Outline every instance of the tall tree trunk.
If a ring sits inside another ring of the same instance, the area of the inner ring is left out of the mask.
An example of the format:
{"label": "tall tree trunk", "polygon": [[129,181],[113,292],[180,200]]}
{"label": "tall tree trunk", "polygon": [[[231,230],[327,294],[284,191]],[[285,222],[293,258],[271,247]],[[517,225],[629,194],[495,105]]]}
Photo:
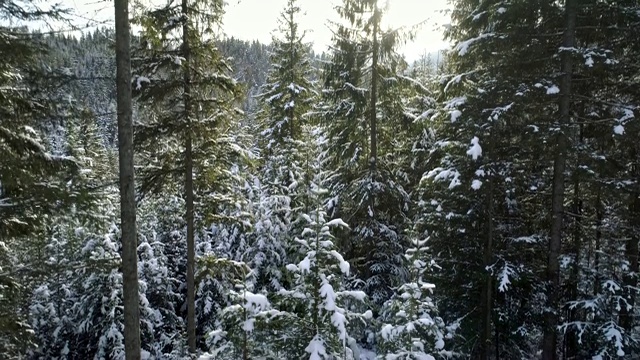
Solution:
{"label": "tall tree trunk", "polygon": [[[290,32],[289,45],[289,64],[290,68],[288,74],[291,76],[289,80],[292,84],[295,80],[295,70],[294,66],[295,58],[295,42],[296,36],[294,24],[295,24],[294,13],[294,3],[290,1],[289,6],[289,28]],[[292,94],[294,101],[294,106],[290,106],[288,109],[289,125],[290,134],[289,135],[292,140],[296,139],[295,128],[295,106],[301,106],[295,103],[296,98],[294,90]]]}
{"label": "tall tree trunk", "polygon": [[[491,342],[493,322],[492,323],[493,305],[493,274],[486,271],[481,301],[482,305],[482,320],[481,345],[480,359],[485,360],[490,359],[492,346]],[[488,178],[487,195],[487,220],[486,222],[487,230],[483,252],[483,264],[485,269],[493,263],[493,238],[494,232],[493,215],[493,204],[494,180],[491,173]]]}
{"label": "tall tree trunk", "polygon": [[602,204],[601,195],[602,191],[600,185],[598,185],[597,192],[595,207],[596,213],[596,229],[594,247],[593,254],[594,252],[594,263],[593,267],[594,271],[594,284],[593,293],[594,295],[599,293],[600,285],[600,280],[599,276],[600,272],[599,268],[600,266],[600,253],[602,236],[602,232],[601,228],[603,223],[604,212]]}
{"label": "tall tree trunk", "polygon": [[128,0],[115,0],[116,71],[117,109],[119,157],[119,182],[121,203],[122,261],[123,286],[124,326],[125,358],[129,360],[139,360],[141,355],[137,256],[136,207],[135,196],[133,138],[132,106],[131,99],[131,66],[130,43],[130,28],[128,10]]}
{"label": "tall tree trunk", "polygon": [[195,305],[195,259],[194,218],[194,198],[193,175],[192,132],[191,123],[192,119],[191,94],[191,58],[189,42],[189,25],[188,0],[182,0],[182,13],[184,17],[183,32],[183,50],[184,62],[183,73],[184,71],[183,85],[184,93],[183,95],[185,119],[187,123],[185,134],[185,185],[187,234],[187,331],[188,349],[193,355],[196,351],[196,328]]}
{"label": "tall tree trunk", "polygon": [[[561,65],[562,77],[560,83],[559,119],[561,130],[557,137],[556,157],[554,163],[552,198],[552,218],[548,257],[547,274],[548,287],[547,292],[547,308],[544,317],[544,328],[542,360],[555,360],[557,356],[558,298],[560,278],[559,259],[561,248],[565,191],[565,172],[567,153],[569,146],[568,139],[564,129],[570,122],[573,65],[572,52],[564,50],[561,55]],[[565,29],[563,43],[563,48],[573,48],[575,44],[576,15],[577,11],[576,0],[566,0],[565,7]]]}
{"label": "tall tree trunk", "polygon": [[[580,176],[576,171],[573,175],[573,198],[572,202],[573,222],[573,249],[574,261],[572,265],[568,287],[570,300],[577,300],[579,295],[580,264],[582,253],[582,234],[581,230],[582,224],[583,201],[582,200]],[[564,351],[563,358],[573,358],[577,355],[579,343],[578,342],[578,334],[576,329],[570,329],[565,332]],[[567,307],[567,316],[570,322],[578,320],[578,309],[572,309]],[[581,147],[584,141],[583,136],[583,126],[580,124],[579,135],[579,143]],[[578,158],[578,166],[580,162],[580,158]],[[581,109],[580,114],[584,113]]]}
{"label": "tall tree trunk", "polygon": [[[582,243],[581,232],[582,200],[580,197],[580,182],[579,177],[576,173],[574,181],[573,207],[574,219],[573,244],[574,260],[570,276],[569,292],[570,300],[577,300],[579,293],[578,287],[580,278],[580,263]],[[564,358],[573,358],[577,356],[578,348],[578,335],[576,329],[571,329],[566,332],[565,343],[565,354]],[[567,310],[569,322],[578,320],[578,310],[569,308]]]}
{"label": "tall tree trunk", "polygon": [[[377,105],[378,70],[379,44],[378,36],[380,11],[379,13],[377,2],[374,6],[373,15],[373,33],[372,56],[371,85],[370,108],[370,156],[369,163],[371,172],[374,173],[377,168]],[[372,207],[371,211],[373,211],[373,203]]]}
{"label": "tall tree trunk", "polygon": [[[624,287],[623,293],[626,299],[626,304],[621,302],[620,320],[620,324],[625,330],[630,331],[634,327],[633,310],[635,306],[638,272],[640,268],[639,258],[638,260],[640,233],[640,191],[637,189],[630,194],[628,209],[629,209],[629,226],[631,230],[629,238],[625,244],[625,254],[629,264],[629,268],[623,279]],[[637,152],[634,147],[630,152],[630,156],[633,162],[631,172],[636,179],[640,178],[640,166],[637,162]]]}

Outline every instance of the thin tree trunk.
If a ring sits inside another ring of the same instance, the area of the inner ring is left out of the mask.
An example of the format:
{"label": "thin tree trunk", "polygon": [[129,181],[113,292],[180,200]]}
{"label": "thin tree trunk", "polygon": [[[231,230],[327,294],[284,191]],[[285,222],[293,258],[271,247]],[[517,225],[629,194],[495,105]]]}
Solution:
{"label": "thin tree trunk", "polygon": [[189,46],[188,0],[182,0],[182,12],[184,17],[183,32],[183,50],[184,62],[183,73],[184,71],[183,85],[184,93],[183,98],[185,119],[187,123],[185,134],[185,185],[186,209],[187,235],[187,327],[188,349],[191,354],[196,353],[196,328],[195,305],[195,259],[194,218],[194,198],[193,175],[192,134],[191,122],[192,118],[191,97],[191,75],[190,71],[191,61],[190,47]]}
{"label": "thin tree trunk", "polygon": [[[295,53],[295,40],[296,36],[294,24],[294,3],[290,1],[289,6],[289,28],[290,32],[289,55],[289,64],[290,68],[289,75],[291,75],[290,82],[293,83],[295,79],[294,71],[295,71],[294,65]],[[295,128],[295,106],[300,106],[294,103],[294,106],[288,108],[290,136],[291,140],[296,139]],[[296,98],[295,91],[291,92],[295,102]]]}
{"label": "thin tree trunk", "polygon": [[[558,297],[560,281],[559,277],[560,273],[559,260],[563,228],[563,220],[565,189],[565,171],[567,155],[569,145],[564,127],[570,123],[572,72],[573,64],[571,51],[563,51],[561,55],[561,65],[562,77],[560,83],[560,92],[559,113],[561,130],[557,137],[557,145],[554,166],[552,197],[552,220],[548,255],[547,276],[548,285],[547,294],[547,308],[544,318],[544,327],[542,360],[553,360],[557,359]],[[575,45],[576,12],[576,0],[567,0],[565,4],[566,25],[563,42],[563,47],[572,49]]]}
{"label": "thin tree trunk", "polygon": [[122,261],[123,285],[124,328],[125,358],[129,360],[139,360],[141,355],[137,259],[136,207],[135,194],[133,139],[132,105],[131,100],[131,82],[130,29],[128,10],[128,0],[115,0],[116,71],[117,109],[119,157],[119,178],[121,203]]}
{"label": "thin tree trunk", "polygon": [[[371,83],[370,110],[370,156],[369,163],[371,172],[374,173],[377,167],[377,104],[378,70],[379,44],[378,34],[379,22],[379,11],[376,3],[374,6],[373,19],[373,37]],[[371,210],[373,212],[373,205]]]}
{"label": "thin tree trunk", "polygon": [[[582,243],[581,227],[582,201],[580,197],[580,181],[578,175],[575,175],[574,186],[573,211],[576,216],[574,220],[573,244],[574,260],[570,277],[570,300],[577,300],[579,293],[578,285],[580,274],[580,263]],[[577,356],[578,348],[578,335],[576,329],[572,329],[567,331],[565,339],[565,354],[564,358],[572,358]],[[578,320],[578,313],[577,309],[567,309],[569,322]]]}
{"label": "thin tree trunk", "polygon": [[599,293],[600,283],[599,272],[600,260],[600,251],[601,247],[602,231],[601,229],[603,221],[603,210],[601,198],[601,187],[598,185],[596,201],[595,208],[596,206],[596,230],[594,248],[594,267],[593,265],[594,273],[594,286],[593,293],[594,295]]}
{"label": "thin tree trunk", "polygon": [[[625,289],[623,290],[626,298],[627,303],[621,303],[620,320],[620,324],[625,330],[629,331],[633,329],[634,325],[634,321],[633,310],[635,306],[636,298],[637,276],[640,269],[640,264],[638,259],[640,235],[640,191],[636,190],[630,194],[629,205],[629,225],[631,229],[629,238],[625,244],[625,254],[629,264],[629,268],[623,279]],[[639,166],[637,163],[637,151],[633,147],[630,152],[631,158],[634,163],[632,166],[632,174],[638,179]]]}
{"label": "thin tree trunk", "polygon": [[[492,343],[491,345],[493,323],[492,318],[493,310],[493,274],[486,272],[481,301],[482,305],[482,328],[480,346],[481,346],[480,359],[485,360],[490,359],[491,355]],[[494,232],[493,215],[493,202],[494,182],[491,173],[488,178],[487,191],[487,230],[483,252],[483,264],[485,269],[492,264],[493,258],[493,238]]]}
{"label": "thin tree trunk", "polygon": [[[574,262],[571,270],[568,288],[570,293],[570,300],[577,300],[579,294],[580,262],[582,254],[582,244],[581,219],[583,208],[583,202],[581,196],[581,185],[579,173],[574,172],[573,177],[573,209],[572,211],[575,215],[573,221],[573,248]],[[576,356],[579,349],[577,329],[570,329],[566,332],[564,344],[563,358],[572,358]],[[578,309],[567,308],[567,316],[570,322],[578,320]],[[583,136],[583,128],[581,124],[579,131],[579,144],[582,145],[584,141]],[[578,163],[580,162],[580,158],[578,158]],[[581,114],[584,112],[581,110]]]}

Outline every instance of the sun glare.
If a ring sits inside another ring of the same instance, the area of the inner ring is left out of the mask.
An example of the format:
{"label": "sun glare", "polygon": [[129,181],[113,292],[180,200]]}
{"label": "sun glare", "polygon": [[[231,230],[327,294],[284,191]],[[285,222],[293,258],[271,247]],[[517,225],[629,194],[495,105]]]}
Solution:
{"label": "sun glare", "polygon": [[[405,45],[401,50],[407,57],[409,61],[415,60],[421,55],[427,52],[433,52],[447,47],[447,43],[442,39],[442,28],[449,20],[449,16],[445,11],[448,7],[448,0],[378,0],[381,6],[388,5],[388,12],[386,16],[386,25],[393,28],[403,26],[422,25],[414,42]],[[246,40],[257,40],[264,43],[270,43],[272,31],[277,28],[277,20],[280,13],[286,5],[286,0],[228,0],[223,28],[227,35]],[[343,0],[300,0],[299,5],[305,14],[300,20],[300,27],[308,31],[306,40],[314,44],[314,49],[318,52],[326,51],[331,41],[332,34],[327,22],[329,19],[336,20],[337,16],[333,6]],[[66,5],[77,9],[82,18],[89,18],[97,20],[107,19],[111,18],[111,11],[103,3],[90,0],[62,0]],[[146,0],[163,4],[164,0]]]}
{"label": "sun glare", "polygon": [[433,52],[447,47],[447,43],[443,39],[443,26],[449,22],[449,16],[446,10],[448,7],[447,0],[388,0],[387,25],[393,28],[402,26],[411,27],[415,25],[420,25],[414,41],[404,46],[403,52],[409,60],[413,60],[417,58],[425,52]]}

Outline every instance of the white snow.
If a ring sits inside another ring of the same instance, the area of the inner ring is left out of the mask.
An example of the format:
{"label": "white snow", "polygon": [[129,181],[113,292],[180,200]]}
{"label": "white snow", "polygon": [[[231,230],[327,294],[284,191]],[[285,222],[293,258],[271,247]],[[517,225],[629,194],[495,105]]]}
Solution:
{"label": "white snow", "polygon": [[471,45],[472,45],[476,42],[480,41],[480,40],[494,36],[494,34],[492,33],[484,33],[477,37],[466,40],[461,42],[454,47],[454,50],[458,51],[458,56],[463,56],[467,54]]}
{"label": "white snow", "polygon": [[310,251],[306,257],[298,264],[298,269],[303,273],[309,272],[311,267],[311,261],[310,257],[315,257],[315,251]]}
{"label": "white snow", "polygon": [[320,336],[321,335],[316,335],[305,349],[306,352],[310,354],[309,360],[321,360],[326,359],[327,355],[325,347],[324,342]]}
{"label": "white snow", "polygon": [[451,122],[454,123],[455,123],[462,114],[463,113],[459,110],[453,110],[455,111],[451,111],[450,114]]}
{"label": "white snow", "polygon": [[136,81],[136,90],[140,90],[141,89],[143,85],[141,84],[146,83],[150,83],[150,79],[144,76],[137,76]]}
{"label": "white snow", "polygon": [[471,148],[467,151],[467,155],[471,156],[473,160],[477,160],[481,155],[482,157],[482,149],[479,143],[479,139],[477,136],[472,139],[471,144]]}
{"label": "white snow", "polygon": [[504,14],[507,10],[506,8],[502,7],[501,7],[497,9],[497,13],[502,14]]}
{"label": "white snow", "polygon": [[334,250],[330,252],[332,256],[338,260],[340,269],[341,269],[341,272],[347,276],[349,275],[350,266],[348,262],[346,262],[341,254]]}
{"label": "white snow", "polygon": [[24,130],[30,134],[30,135],[37,136],[37,133],[33,127],[29,126],[23,126]]}
{"label": "white snow", "polygon": [[483,15],[487,13],[486,11],[483,11],[479,13],[474,15],[472,18],[473,21],[476,21],[480,19]]}
{"label": "white snow", "polygon": [[619,124],[613,128],[614,133],[618,135],[623,135],[625,131],[625,129],[623,125]]}
{"label": "white snow", "polygon": [[479,180],[475,179],[472,181],[471,188],[474,190],[479,190],[481,187],[483,183]]}
{"label": "white snow", "polygon": [[509,278],[511,276],[515,274],[515,273],[511,267],[507,264],[505,264],[499,276],[500,282],[498,289],[501,292],[506,292],[508,289],[511,282]]}
{"label": "white snow", "polygon": [[368,319],[366,320],[371,320],[373,317],[372,311],[370,310],[366,310],[368,311],[364,311],[366,312],[362,314],[363,318]]}
{"label": "white snow", "polygon": [[585,65],[589,67],[593,67],[594,63],[592,56],[585,55]]}
{"label": "white snow", "polygon": [[560,90],[556,85],[551,85],[553,86],[548,87],[546,93],[549,95],[557,94],[561,91]]}
{"label": "white snow", "polygon": [[343,221],[342,219],[338,218],[336,219],[334,219],[326,223],[326,226],[332,226],[343,227],[347,229],[349,229],[349,228],[348,224]]}
{"label": "white snow", "polygon": [[294,264],[289,264],[285,266],[288,271],[294,272],[298,271],[298,267]]}
{"label": "white snow", "polygon": [[248,291],[245,291],[245,298],[246,302],[245,307],[247,310],[251,310],[264,311],[270,309],[270,304],[266,296],[259,294],[254,294]]}
{"label": "white snow", "polygon": [[346,291],[341,291],[337,293],[340,296],[348,296],[355,299],[359,301],[365,301],[365,300],[367,296],[363,291],[354,291],[344,290]]}

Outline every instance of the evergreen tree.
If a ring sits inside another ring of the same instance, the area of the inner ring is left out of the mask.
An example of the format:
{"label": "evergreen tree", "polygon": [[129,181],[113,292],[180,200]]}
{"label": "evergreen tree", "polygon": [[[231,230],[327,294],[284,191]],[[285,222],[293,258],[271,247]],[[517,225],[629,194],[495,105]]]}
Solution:
{"label": "evergreen tree", "polygon": [[[408,248],[405,257],[410,273],[408,282],[399,287],[393,297],[382,306],[382,326],[379,334],[381,341],[378,350],[381,357],[387,359],[426,360],[435,358],[432,354],[448,355],[444,351],[445,328],[443,320],[435,314],[437,310],[435,304],[430,296],[435,286],[424,281],[423,276],[434,264],[425,258],[428,239],[416,239],[411,242],[412,247]],[[453,334],[448,332],[447,337],[451,338]]]}
{"label": "evergreen tree", "polygon": [[23,28],[14,27],[9,24],[27,21],[50,21],[64,20],[65,12],[58,7],[29,1],[15,2],[10,1],[0,6],[0,15],[9,22],[0,28],[0,47],[4,49],[5,57],[0,67],[1,98],[0,103],[0,150],[2,154],[0,162],[0,269],[0,352],[10,357],[20,352],[31,339],[24,300],[28,298],[31,282],[40,269],[37,262],[32,262],[31,253],[39,245],[32,241],[56,214],[67,212],[75,196],[65,185],[73,177],[78,167],[71,159],[52,155],[38,134],[49,120],[61,118],[65,113],[51,90],[58,85],[51,73],[37,62],[38,54],[49,50],[38,36],[29,33]]}
{"label": "evergreen tree", "polygon": [[[604,160],[610,144],[611,126],[607,132],[598,123],[627,121],[620,108],[630,99],[619,95],[626,92],[609,82],[623,71],[614,55],[633,51],[621,33],[605,35],[586,30],[590,26],[607,27],[598,15],[603,9],[595,2],[584,3],[575,10],[570,3],[518,2],[514,3],[457,1],[455,5],[452,26],[448,34],[457,44],[452,51],[449,72],[442,84],[446,99],[430,134],[425,139],[431,158],[422,199],[424,229],[431,230],[432,247],[437,262],[443,266],[436,283],[442,295],[445,319],[464,318],[461,329],[464,338],[480,333],[476,348],[463,350],[480,357],[531,357],[545,339],[544,358],[555,358],[562,348],[565,356],[587,357],[615,353],[634,342],[632,333],[620,330],[624,312],[604,310],[618,291],[596,291],[599,295],[590,295],[610,278],[605,267],[621,268],[605,259],[597,250],[583,251],[606,246],[600,239],[608,217],[601,197],[611,170]],[[620,15],[612,28],[625,26],[635,15],[613,5],[610,10]],[[618,38],[616,50],[609,52],[603,49],[604,36]],[[592,272],[594,262],[598,264],[597,280],[580,281],[581,275]],[[596,306],[605,316],[593,318],[590,308],[598,297],[604,306]],[[561,339],[556,327],[566,320],[570,323]],[[469,306],[480,297],[481,307]],[[584,348],[588,333],[591,349]],[[575,25],[575,39],[569,39]],[[555,200],[542,194],[556,194]],[[617,100],[606,96],[618,93]],[[575,79],[570,89],[568,79]],[[575,14],[578,24],[572,24]]]}
{"label": "evergreen tree", "polygon": [[344,217],[353,230],[341,245],[349,259],[355,259],[354,264],[359,276],[366,280],[365,291],[380,305],[390,297],[392,287],[400,283],[406,276],[401,261],[405,237],[402,233],[408,208],[409,196],[393,163],[399,137],[396,132],[407,119],[401,97],[396,95],[400,85],[406,82],[400,76],[406,65],[400,55],[395,51],[403,37],[399,30],[384,30],[381,25],[385,10],[374,0],[346,0],[336,9],[346,24],[335,24],[331,58],[324,72],[323,100],[319,108],[326,125],[328,138],[329,166],[334,172],[330,188],[333,199],[330,210],[335,217]]}
{"label": "evergreen tree", "polygon": [[259,99],[263,106],[257,116],[261,124],[262,130],[260,175],[256,185],[256,202],[252,207],[255,212],[253,231],[249,238],[248,251],[245,255],[248,263],[257,274],[258,288],[267,287],[275,291],[283,287],[281,269],[287,264],[288,247],[293,237],[296,212],[308,205],[304,195],[306,191],[300,184],[304,183],[303,157],[300,152],[305,144],[301,144],[302,129],[308,121],[307,113],[315,96],[314,84],[309,80],[311,69],[309,57],[310,46],[304,43],[304,32],[299,31],[297,21],[300,11],[296,0],[290,0],[280,18],[279,38],[275,36],[272,43],[271,68]]}
{"label": "evergreen tree", "polygon": [[270,156],[271,152],[284,145],[287,140],[299,139],[302,126],[306,123],[305,116],[310,108],[310,102],[315,96],[314,85],[310,79],[311,67],[309,56],[310,46],[303,41],[305,33],[299,30],[297,19],[301,10],[297,4],[297,0],[288,0],[286,7],[279,19],[278,37],[274,36],[272,42],[271,67],[261,94],[258,98],[264,103],[264,108],[259,116],[262,120],[264,129],[266,157]]}
{"label": "evergreen tree", "polygon": [[309,211],[299,213],[305,225],[300,235],[294,239],[300,249],[300,261],[285,266],[293,276],[290,287],[279,291],[274,294],[272,302],[274,308],[278,310],[269,321],[271,327],[278,330],[272,337],[275,343],[274,348],[284,352],[291,358],[308,357],[312,359],[324,359],[347,356],[353,352],[348,346],[354,341],[349,335],[349,329],[361,321],[366,321],[372,317],[371,311],[364,311],[366,294],[360,291],[351,291],[346,288],[346,277],[349,276],[350,266],[339,252],[331,228],[347,228],[346,224],[340,219],[329,220],[325,207],[328,191],[323,188],[327,174],[323,169],[324,161],[314,148],[313,136],[321,143],[324,139],[319,132],[306,129],[306,136],[307,180],[304,184],[309,200]]}
{"label": "evergreen tree", "polygon": [[160,193],[168,183],[183,184],[186,211],[185,218],[187,230],[187,329],[189,350],[192,354],[196,351],[195,286],[195,207],[197,203],[201,214],[217,211],[209,199],[216,205],[219,200],[210,189],[213,182],[215,190],[225,190],[226,172],[231,166],[238,147],[230,133],[234,112],[234,102],[239,95],[240,88],[231,75],[231,69],[215,46],[215,30],[220,25],[224,3],[218,0],[206,1],[193,1],[183,0],[181,4],[172,2],[159,9],[143,12],[139,20],[143,28],[134,84],[140,103],[148,106],[142,109],[147,113],[137,128],[136,141],[139,149],[143,151],[146,166],[141,169],[141,191],[143,195],[151,192]]}

